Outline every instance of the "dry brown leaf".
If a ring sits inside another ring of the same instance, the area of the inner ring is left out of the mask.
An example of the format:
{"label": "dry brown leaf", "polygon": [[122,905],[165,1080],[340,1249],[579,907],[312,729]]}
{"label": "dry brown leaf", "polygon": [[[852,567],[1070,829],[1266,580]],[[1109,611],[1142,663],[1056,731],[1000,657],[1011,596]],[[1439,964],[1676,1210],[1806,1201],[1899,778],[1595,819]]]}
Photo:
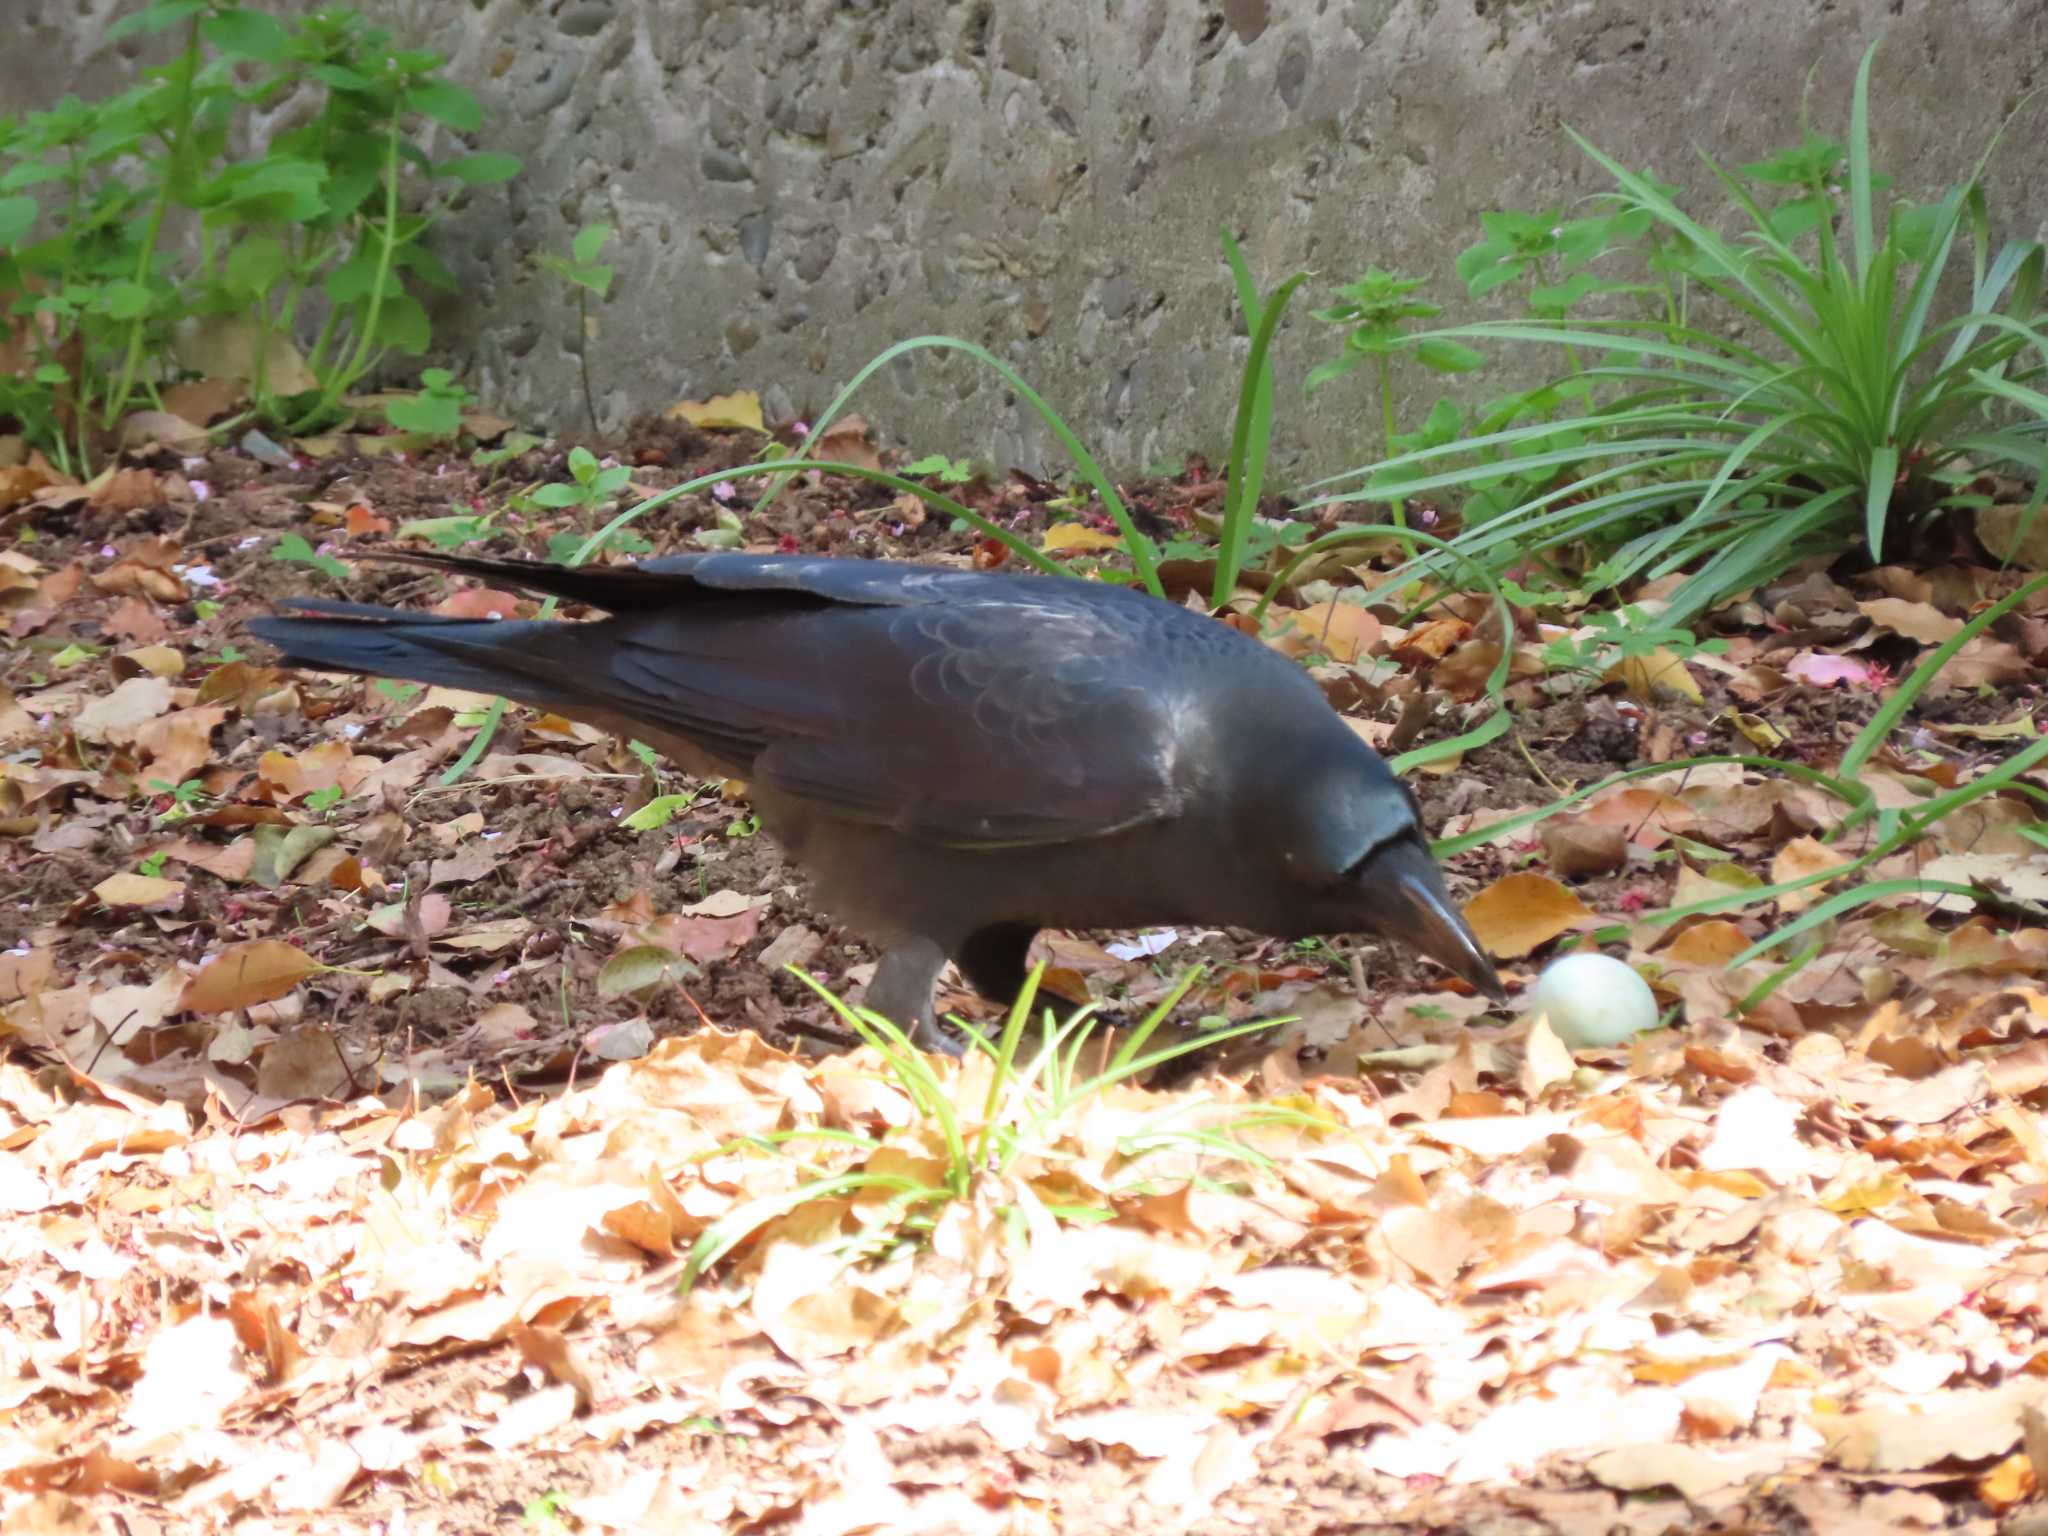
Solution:
{"label": "dry brown leaf", "polygon": [[1552,818],[1539,825],[1539,832],[1547,863],[1558,877],[1570,879],[1613,873],[1627,865],[1628,830],[1618,823],[1589,821],[1581,818]]}
{"label": "dry brown leaf", "polygon": [[167,903],[181,898],[185,889],[184,882],[130,872],[109,876],[93,887],[93,894],[108,906],[151,906]]}
{"label": "dry brown leaf", "polygon": [[210,1013],[247,1008],[282,997],[322,967],[298,947],[282,940],[264,939],[234,945],[209,958],[186,985],[177,1005],[180,1011]]}
{"label": "dry brown leaf", "polygon": [[1674,835],[1687,835],[1695,829],[1698,816],[1684,800],[1655,789],[1633,786],[1614,789],[1591,802],[1581,816],[1582,822],[1620,827],[1630,842],[1647,849],[1660,848]]}
{"label": "dry brown leaf", "polygon": [[174,342],[175,353],[186,368],[203,376],[242,384],[261,377],[269,389],[283,397],[319,389],[321,381],[313,374],[290,336],[279,330],[261,328],[250,313],[239,309],[186,320],[179,325]]}
{"label": "dry brown leaf", "polygon": [[80,710],[73,723],[74,729],[82,740],[98,743],[133,741],[143,725],[164,713],[171,706],[172,684],[161,676],[138,676],[121,683],[111,692],[94,699]]}
{"label": "dry brown leaf", "polygon": [[1940,611],[1927,602],[1909,601],[1896,596],[1858,602],[1858,609],[1876,625],[1927,645],[1938,645],[1950,639],[1963,628],[1963,622]]}
{"label": "dry brown leaf", "polygon": [[1751,939],[1737,923],[1720,919],[1706,919],[1693,922],[1659,951],[1659,956],[1668,963],[1721,969],[1751,945]]}
{"label": "dry brown leaf", "polygon": [[1937,673],[1929,692],[1965,691],[2024,682],[2036,676],[2035,669],[2011,643],[1980,634],[1967,642]]}
{"label": "dry brown leaf", "polygon": [[[1847,857],[1813,837],[1805,836],[1786,843],[1773,858],[1769,882],[1775,884],[1806,877],[1847,864]],[[1784,894],[1777,898],[1780,910],[1787,912],[1802,911],[1825,892],[1828,881],[1817,881],[1812,887]]]}
{"label": "dry brown leaf", "polygon": [[2029,1409],[2040,1411],[2048,1400],[2048,1382],[2024,1377],[1994,1388],[1931,1392],[1899,1405],[1820,1419],[1818,1424],[1836,1461],[1853,1472],[1899,1472],[1928,1467],[1947,1460],[1982,1461],[2009,1453],[2023,1438],[2023,1417]]}
{"label": "dry brown leaf", "polygon": [[1592,919],[1593,915],[1576,894],[1552,878],[1530,872],[1514,872],[1497,880],[1466,904],[1464,912],[1483,948],[1502,959],[1520,958],[1552,939]]}

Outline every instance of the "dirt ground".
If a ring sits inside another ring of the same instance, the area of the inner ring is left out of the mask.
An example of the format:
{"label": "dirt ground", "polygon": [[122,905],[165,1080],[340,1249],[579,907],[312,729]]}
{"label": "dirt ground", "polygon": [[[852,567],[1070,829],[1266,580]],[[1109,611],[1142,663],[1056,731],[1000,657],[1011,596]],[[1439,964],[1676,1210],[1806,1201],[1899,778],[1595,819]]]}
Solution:
{"label": "dirt ground", "polygon": [[[873,953],[826,918],[742,798],[712,789],[644,831],[629,816],[697,786],[596,730],[517,708],[459,779],[488,700],[278,672],[241,623],[301,592],[481,615],[516,603],[394,565],[325,572],[310,561],[403,540],[407,523],[492,511],[495,554],[598,524],[512,500],[565,474],[561,443],[482,465],[469,453],[368,454],[346,437],[309,448],[144,455],[93,488],[52,487],[0,514],[0,685],[0,1518],[10,1530],[534,1531],[1854,1532],[2027,1530],[2048,1447],[2042,1210],[2048,1199],[2048,938],[2031,777],[1876,874],[1980,883],[1989,908],[1905,893],[1840,916],[1790,980],[1725,962],[1805,902],[1654,925],[1658,910],[1807,866],[1844,808],[1769,767],[1678,767],[1453,856],[1458,894],[1489,897],[1517,992],[1560,945],[1589,934],[1654,974],[1673,1029],[1578,1058],[1425,964],[1351,938],[1295,945],[1235,933],[1177,932],[1160,954],[1118,959],[1110,935],[1048,935],[1053,985],[1133,1017],[1192,959],[1209,967],[1178,1015],[1299,1022],[1090,1100],[893,1244],[858,1237],[881,1195],[790,1198],[803,1177],[941,1165],[935,1130],[789,963],[842,996],[866,980]],[[1916,570],[1805,572],[1715,617],[1721,649],[1684,658],[1684,687],[1573,673],[1541,658],[1573,615],[1519,616],[1510,733],[1412,776],[1432,827],[1461,834],[1633,766],[1730,753],[1827,768],[1895,679],[2023,574],[1975,562],[1964,540]],[[757,514],[759,436],[654,419],[595,449],[649,493],[718,470],[732,479],[636,526],[659,553],[734,531],[747,547],[988,564],[1000,549],[874,484],[811,477]],[[2033,734],[2048,604],[2033,604],[1967,647],[1868,769],[1886,807],[1908,807],[1990,770]],[[1331,700],[1392,751],[1466,730],[1499,640],[1483,604],[1456,598],[1348,646],[1297,631]],[[1013,474],[948,489],[1026,538],[1107,521],[1048,483]],[[1127,489],[1141,526],[1177,537],[1215,506],[1215,479],[1199,464]],[[692,1244],[757,1201],[767,1215],[693,1290],[677,1290]],[[984,1067],[943,1079],[958,1106],[986,1103]],[[959,989],[941,1003],[986,1025],[999,1013]]]}

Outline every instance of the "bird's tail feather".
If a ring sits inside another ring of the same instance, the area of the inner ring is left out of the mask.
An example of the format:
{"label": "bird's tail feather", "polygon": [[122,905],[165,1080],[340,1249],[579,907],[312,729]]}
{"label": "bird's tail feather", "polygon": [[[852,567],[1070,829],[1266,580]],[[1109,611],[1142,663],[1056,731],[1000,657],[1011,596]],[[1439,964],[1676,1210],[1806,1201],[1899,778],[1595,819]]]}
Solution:
{"label": "bird's tail feather", "polygon": [[308,616],[269,616],[249,620],[247,630],[281,651],[287,664],[308,669],[354,673],[505,695],[533,705],[558,707],[562,689],[546,659],[559,644],[561,625],[545,621],[471,620],[413,613],[370,605],[304,598],[293,603]]}

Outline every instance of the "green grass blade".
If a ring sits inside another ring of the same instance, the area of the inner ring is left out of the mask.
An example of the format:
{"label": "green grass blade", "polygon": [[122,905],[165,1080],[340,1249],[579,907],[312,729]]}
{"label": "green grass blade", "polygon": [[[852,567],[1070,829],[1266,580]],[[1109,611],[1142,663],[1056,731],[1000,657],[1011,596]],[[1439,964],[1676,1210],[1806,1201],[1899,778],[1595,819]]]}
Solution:
{"label": "green grass blade", "polygon": [[1759,939],[1727,962],[1730,970],[1766,956],[1780,945],[1846,912],[1868,903],[1902,895],[1934,893],[1978,897],[1981,893],[1971,886],[1940,880],[1897,879],[1868,883],[1831,896],[1817,903],[1791,922]]}
{"label": "green grass blade", "polygon": [[[898,358],[918,350],[958,350],[996,373],[1038,414],[1101,501],[1106,512],[1116,524],[1141,582],[1156,596],[1164,596],[1156,571],[1156,558],[1150,542],[1137,529],[1113,483],[1065,420],[1010,366],[983,347],[963,339],[940,335],[924,335],[898,342],[880,353],[854,375],[817,419],[794,457],[808,461],[815,447],[858,390],[879,370]],[[754,507],[757,514],[779,493],[789,478],[786,472],[773,481]]]}
{"label": "green grass blade", "polygon": [[1853,87],[1848,149],[1852,239],[1856,279],[1861,282],[1869,275],[1874,249],[1872,193],[1873,182],[1869,140],[1869,80],[1877,45],[1873,43],[1863,54]]}
{"label": "green grass blade", "polygon": [[1728,764],[1742,765],[1764,773],[1786,775],[1821,789],[1852,807],[1869,801],[1870,791],[1845,777],[1836,777],[1796,762],[1757,755],[1707,755],[1660,764],[1644,764],[1616,772],[1543,805],[1459,835],[1434,841],[1431,849],[1438,859],[1449,858],[1508,833],[1519,831],[1565,812],[1599,794],[1634,779],[1704,767]]}
{"label": "green grass blade", "polygon": [[2037,577],[1974,616],[1961,629],[1924,658],[1884,702],[1843,753],[1838,770],[1845,779],[1854,780],[1933,679],[1961,649],[1999,619],[2048,585],[2048,574]]}
{"label": "green grass blade", "polygon": [[1512,722],[1511,714],[1504,706],[1497,709],[1478,725],[1456,736],[1415,748],[1394,757],[1388,765],[1395,774],[1403,776],[1428,763],[1478,749],[1504,734]]}
{"label": "green grass blade", "polygon": [[[1489,675],[1486,692],[1497,698],[1504,688],[1511,668],[1514,632],[1513,611],[1493,574],[1450,542],[1414,529],[1399,534],[1406,541],[1430,546],[1464,562],[1471,574],[1493,598],[1502,641],[1502,653]],[[1373,527],[1340,530],[1316,540],[1302,550],[1282,570],[1251,611],[1253,619],[1261,623],[1274,594],[1286,589],[1306,562],[1330,550],[1367,539],[1394,537],[1395,531],[1379,525]],[[1404,583],[1391,582],[1369,592],[1363,600],[1368,607]]]}
{"label": "green grass blade", "polygon": [[1242,299],[1250,299],[1245,308],[1252,335],[1240,387],[1227,471],[1226,503],[1210,606],[1221,609],[1235,589],[1262,491],[1270,434],[1274,380],[1268,357],[1274,334],[1292,296],[1308,276],[1300,272],[1286,280],[1262,306],[1258,304],[1240,254],[1226,230],[1225,238]]}
{"label": "green grass blade", "polygon": [[1899,454],[1896,445],[1886,443],[1874,449],[1871,454],[1865,491],[1865,537],[1870,559],[1875,563],[1880,560],[1886,521],[1898,468]]}
{"label": "green grass blade", "polygon": [[1804,553],[1798,541],[1839,516],[1837,508],[1850,500],[1854,487],[1841,486],[1810,500],[1790,516],[1772,519],[1719,552],[1672,594],[1662,619],[1667,623],[1681,626],[1725,596],[1739,592],[1795,562]]}

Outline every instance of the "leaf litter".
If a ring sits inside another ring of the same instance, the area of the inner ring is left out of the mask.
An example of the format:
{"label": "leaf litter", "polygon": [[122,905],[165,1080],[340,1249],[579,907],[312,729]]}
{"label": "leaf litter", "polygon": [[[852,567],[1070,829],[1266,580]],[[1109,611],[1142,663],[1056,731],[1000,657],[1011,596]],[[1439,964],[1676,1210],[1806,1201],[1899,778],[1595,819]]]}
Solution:
{"label": "leaf litter", "polygon": [[[817,1056],[846,1032],[780,965],[793,958],[837,989],[862,981],[866,954],[816,916],[739,798],[702,792],[586,727],[518,712],[464,781],[442,785],[488,700],[278,673],[236,646],[239,620],[319,577],[268,555],[283,530],[336,549],[487,496],[468,460],[354,459],[330,446],[276,463],[148,450],[89,495],[21,476],[28,541],[0,569],[11,654],[0,680],[0,937],[0,1513],[20,1527],[525,1529],[540,1508],[581,1530],[1206,1530],[1370,1523],[1420,1532],[1509,1515],[1532,1530],[1995,1530],[2025,1517],[2048,1465],[2047,1255],[2038,1238],[2048,1186],[2048,921],[2028,776],[1853,877],[1903,888],[1823,917],[1804,965],[1748,950],[1839,893],[1885,823],[1768,764],[1684,760],[1759,752],[1826,769],[1875,697],[2020,577],[1981,567],[1796,575],[1724,616],[1726,648],[1564,678],[1544,653],[1576,620],[1518,616],[1509,687],[1516,734],[1415,779],[1511,982],[1578,942],[1625,954],[1651,981],[1674,1026],[1615,1050],[1568,1053],[1544,1024],[1502,1018],[1412,962],[1189,930],[1119,944],[1051,935],[1049,986],[1142,1009],[1191,956],[1210,960],[1202,1011],[1301,1022],[1167,1080],[1113,1086],[1032,1127],[1028,1146],[906,1217],[888,1191],[946,1184],[946,1137],[870,1047]],[[1387,623],[1320,585],[1269,636],[1394,751],[1465,728],[1500,644],[1483,605]],[[1985,774],[2030,738],[2048,603],[1965,644],[1861,777],[1882,812],[1906,812]],[[746,530],[750,545],[972,561],[984,550],[863,485],[813,477]],[[749,495],[758,405],[737,397],[642,428],[618,453],[650,488],[730,464],[738,496],[691,498],[652,536],[679,547]],[[980,480],[959,494],[1084,561],[1044,482]],[[364,568],[349,594],[502,615],[522,601]],[[1201,466],[1132,491],[1149,516],[1184,517],[1205,499]],[[971,1141],[992,1101],[985,1060],[938,1078]],[[1663,764],[1538,823],[1517,818],[1622,767]],[[729,1228],[743,1235],[685,1292],[693,1248]],[[560,473],[541,449],[516,474]]]}

